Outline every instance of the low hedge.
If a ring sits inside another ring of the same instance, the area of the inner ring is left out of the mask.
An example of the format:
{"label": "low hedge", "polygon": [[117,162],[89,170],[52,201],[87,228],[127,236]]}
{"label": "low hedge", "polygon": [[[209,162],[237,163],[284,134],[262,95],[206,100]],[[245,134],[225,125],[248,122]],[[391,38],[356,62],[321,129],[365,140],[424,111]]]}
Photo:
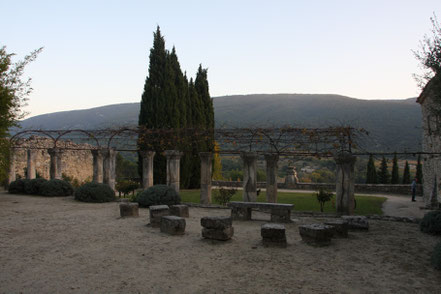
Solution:
{"label": "low hedge", "polygon": [[136,202],[138,202],[140,207],[148,207],[152,205],[171,205],[180,204],[181,199],[178,193],[172,188],[166,185],[155,185],[139,193],[136,197]]}
{"label": "low hedge", "polygon": [[75,199],[79,201],[97,203],[110,202],[115,200],[115,193],[108,185],[99,183],[91,182],[93,183],[87,183],[77,188],[74,194]]}
{"label": "low hedge", "polygon": [[441,235],[441,210],[436,210],[438,211],[431,211],[425,214],[420,224],[420,228],[422,232],[428,233],[434,235]]}
{"label": "low hedge", "polygon": [[47,180],[43,178],[38,178],[34,179],[25,181],[24,188],[24,190],[25,194],[38,195],[42,194],[41,193],[41,187],[45,182],[46,184]]}
{"label": "low hedge", "polygon": [[17,179],[17,180],[10,183],[8,188],[8,192],[12,194],[26,194],[25,191],[25,185],[31,180],[25,179]]}
{"label": "low hedge", "polygon": [[50,197],[59,196],[69,196],[73,194],[74,190],[72,186],[69,182],[63,180],[57,179],[52,179],[41,184],[39,190],[39,195],[46,196],[52,196]]}

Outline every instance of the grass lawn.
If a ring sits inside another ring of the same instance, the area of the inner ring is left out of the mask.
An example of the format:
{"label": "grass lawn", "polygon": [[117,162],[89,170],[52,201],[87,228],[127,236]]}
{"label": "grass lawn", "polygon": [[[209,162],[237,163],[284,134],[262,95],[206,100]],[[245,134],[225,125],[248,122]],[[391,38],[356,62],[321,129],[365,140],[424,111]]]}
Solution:
{"label": "grass lawn", "polygon": [[[278,203],[283,203],[294,204],[294,211],[320,211],[320,206],[317,200],[315,193],[288,192],[278,192]],[[361,196],[356,195],[355,197],[357,204],[355,211],[356,215],[382,214],[381,206],[386,199],[385,197]],[[200,201],[200,190],[181,190],[180,194],[182,202],[199,203]],[[332,200],[326,203],[324,209],[325,212],[335,212],[335,195]],[[233,201],[242,201],[242,191],[238,190],[231,200]],[[262,191],[258,197],[257,202],[265,202],[265,191]],[[213,190],[214,194],[215,190]]]}

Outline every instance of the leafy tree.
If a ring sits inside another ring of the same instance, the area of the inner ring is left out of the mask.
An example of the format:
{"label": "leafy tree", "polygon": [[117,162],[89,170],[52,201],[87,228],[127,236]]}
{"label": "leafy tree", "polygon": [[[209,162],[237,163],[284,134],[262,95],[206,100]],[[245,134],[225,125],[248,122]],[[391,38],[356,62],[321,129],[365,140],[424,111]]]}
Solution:
{"label": "leafy tree", "polygon": [[423,182],[423,175],[422,168],[421,157],[419,154],[418,158],[416,170],[416,174],[415,177],[417,178],[417,182],[420,184],[424,183]]}
{"label": "leafy tree", "polygon": [[394,154],[393,163],[391,179],[391,184],[399,184],[399,175],[398,162],[396,153]]}
{"label": "leafy tree", "polygon": [[410,174],[410,170],[409,165],[407,160],[406,160],[403,176],[402,184],[409,184],[411,183]]}
{"label": "leafy tree", "polygon": [[383,184],[389,184],[390,182],[390,176],[387,165],[387,161],[385,157],[383,156],[380,167],[380,169],[378,172],[378,183]]}
{"label": "leafy tree", "polygon": [[375,165],[374,160],[372,154],[371,156],[370,154],[369,159],[367,166],[366,184],[376,184],[378,180],[377,178],[377,174]]}
{"label": "leafy tree", "polygon": [[117,153],[116,158],[116,177],[117,181],[119,181],[125,179],[134,179],[138,177],[138,172],[136,163],[133,162],[124,158],[120,153]]}

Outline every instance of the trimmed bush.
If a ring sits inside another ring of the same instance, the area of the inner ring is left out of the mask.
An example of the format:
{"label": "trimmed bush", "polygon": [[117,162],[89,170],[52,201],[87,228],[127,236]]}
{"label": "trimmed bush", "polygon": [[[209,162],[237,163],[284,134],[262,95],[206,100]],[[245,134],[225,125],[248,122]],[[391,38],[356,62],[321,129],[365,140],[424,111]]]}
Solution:
{"label": "trimmed bush", "polygon": [[173,205],[180,204],[181,199],[178,193],[172,188],[166,185],[155,185],[143,191],[137,195],[136,200],[139,204],[139,206],[144,207],[148,207],[152,205]]}
{"label": "trimmed bush", "polygon": [[27,194],[36,195],[40,195],[40,190],[43,183],[47,182],[47,180],[43,178],[38,178],[34,179],[25,181],[24,188],[24,192]]}
{"label": "trimmed bush", "polygon": [[108,185],[99,183],[91,182],[93,183],[87,183],[81,186],[75,190],[74,196],[76,200],[84,202],[90,202],[97,203],[110,202],[115,200],[115,193]]}
{"label": "trimmed bush", "polygon": [[25,185],[31,180],[25,179],[18,179],[15,181],[11,182],[8,188],[8,192],[12,194],[25,194]]}
{"label": "trimmed bush", "polygon": [[420,224],[420,228],[422,232],[428,233],[434,235],[441,235],[441,210],[436,210],[438,211],[431,211],[425,214]]}
{"label": "trimmed bush", "polygon": [[432,252],[431,262],[434,267],[439,270],[441,270],[441,242],[439,242],[435,247],[433,253]]}
{"label": "trimmed bush", "polygon": [[73,194],[73,188],[71,184],[63,180],[56,179],[52,179],[41,184],[40,189],[40,195],[45,196],[69,196]]}

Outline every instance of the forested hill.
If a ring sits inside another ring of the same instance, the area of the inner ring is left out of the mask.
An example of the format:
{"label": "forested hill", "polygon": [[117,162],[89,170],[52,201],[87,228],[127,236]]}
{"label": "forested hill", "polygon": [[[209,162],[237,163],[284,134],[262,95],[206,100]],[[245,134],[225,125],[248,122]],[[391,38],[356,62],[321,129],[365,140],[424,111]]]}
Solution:
{"label": "forested hill", "polygon": [[[405,149],[412,150],[419,150],[421,143],[421,115],[420,106],[415,102],[415,98],[400,100],[362,100],[336,95],[296,94],[262,94],[260,95],[238,95],[217,97],[213,98],[215,113],[216,127],[251,126],[274,126],[289,125],[299,127],[321,127],[341,125],[349,125],[360,128],[364,128],[370,132],[368,144],[368,150],[392,151]],[[104,106],[90,109],[59,112],[32,117],[21,122],[22,128],[27,129],[37,128],[42,129],[91,129],[131,125],[136,125],[138,121],[139,103],[127,103]]]}

